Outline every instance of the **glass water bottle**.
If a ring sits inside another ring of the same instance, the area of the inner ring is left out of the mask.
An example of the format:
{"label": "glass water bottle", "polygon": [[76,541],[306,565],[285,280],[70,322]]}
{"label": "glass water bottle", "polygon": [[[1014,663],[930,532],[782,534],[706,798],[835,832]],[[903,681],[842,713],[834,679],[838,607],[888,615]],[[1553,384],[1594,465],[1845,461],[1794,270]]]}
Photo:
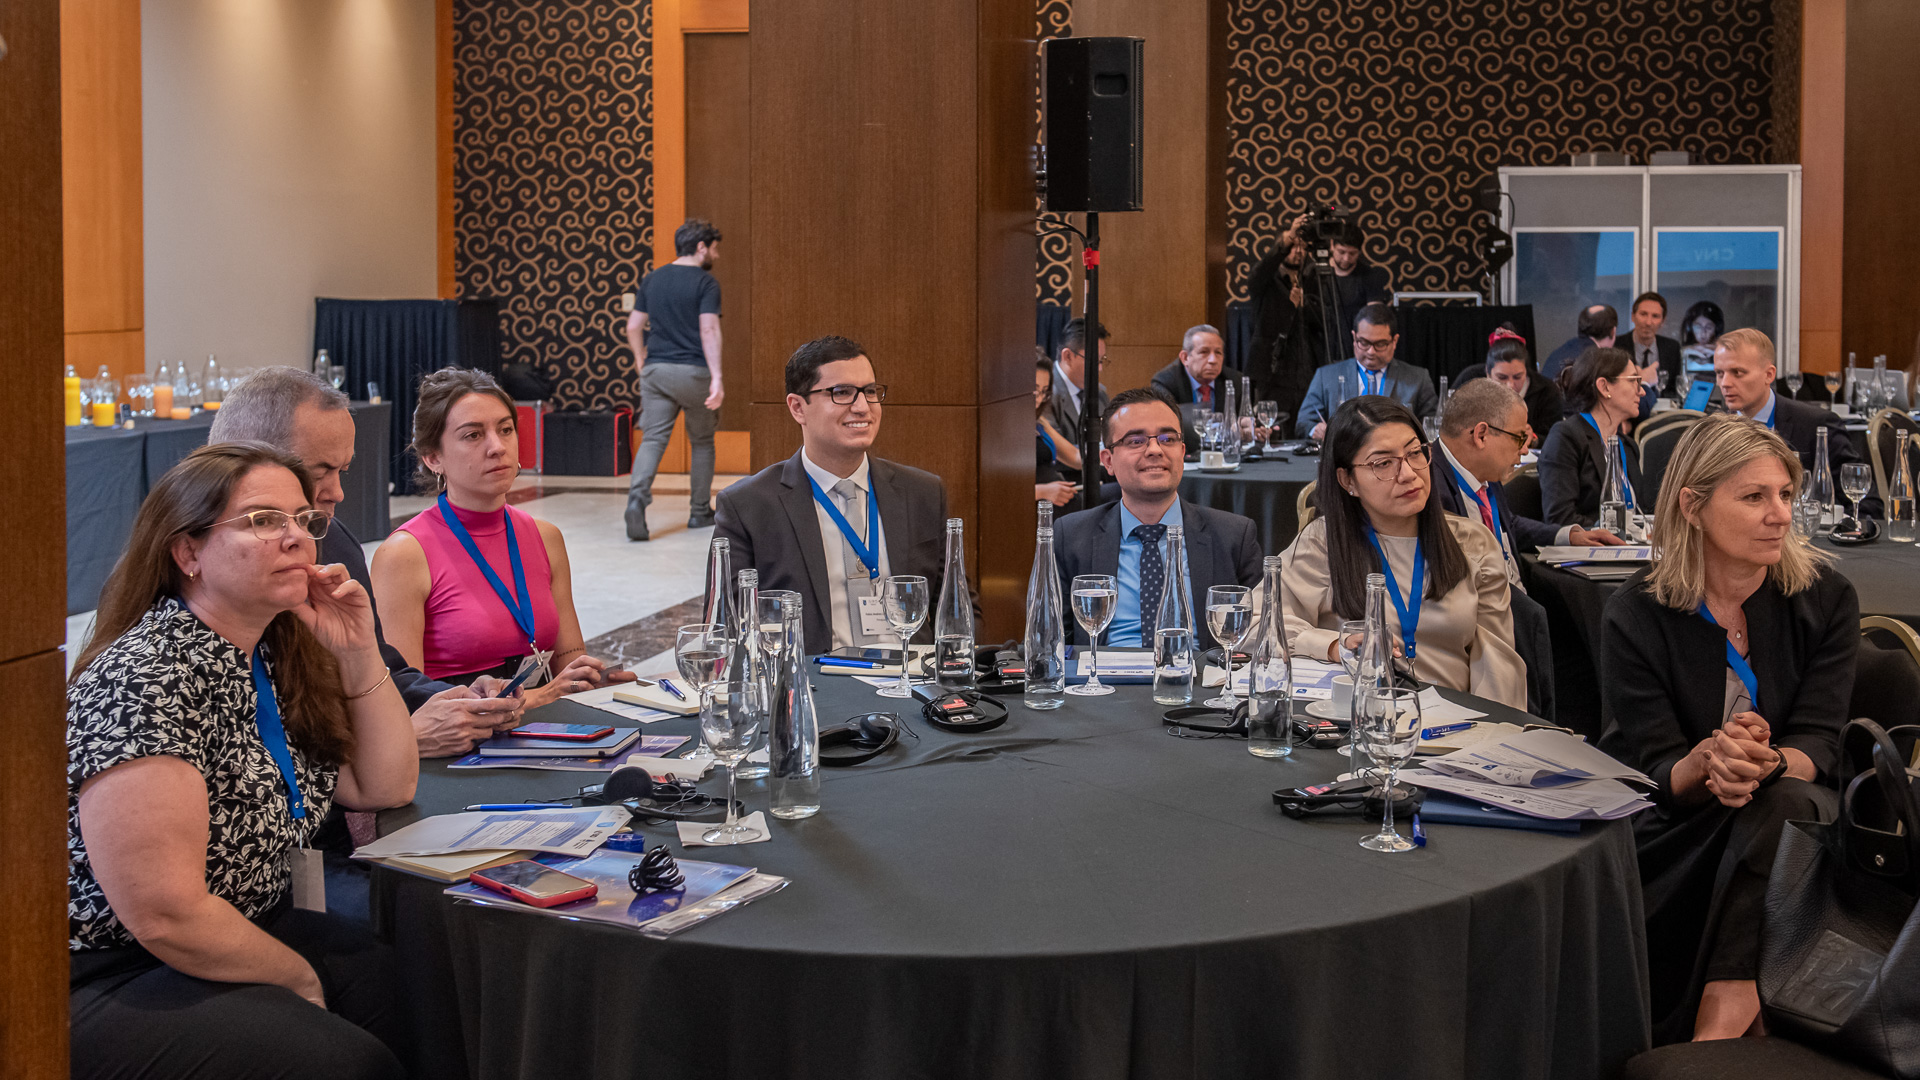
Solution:
{"label": "glass water bottle", "polygon": [[942,585],[935,620],[934,656],[938,683],[945,690],[973,690],[977,684],[975,673],[975,632],[970,591],[966,575],[963,520],[951,517],[946,523],[946,551]]}
{"label": "glass water bottle", "polygon": [[1064,611],[1058,570],[1053,548],[1052,505],[1045,501],[1039,501],[1036,552],[1028,588],[1024,640],[1025,687],[1023,701],[1026,708],[1037,710],[1057,709],[1065,702],[1066,644]]}
{"label": "glass water bottle", "polygon": [[1240,437],[1235,385],[1232,380],[1218,380],[1221,385],[1223,406],[1221,447],[1225,465],[1233,467],[1240,465],[1242,455],[1242,443]]}
{"label": "glass water bottle", "polygon": [[1364,629],[1355,672],[1349,716],[1349,737],[1347,749],[1353,773],[1357,775],[1366,770],[1366,756],[1362,738],[1362,725],[1356,722],[1366,708],[1366,700],[1384,684],[1390,689],[1393,681],[1391,626],[1387,619],[1387,587],[1384,573],[1367,574],[1364,615]]}
{"label": "glass water bottle", "polygon": [[1605,445],[1606,462],[1597,525],[1623,539],[1628,537],[1626,492],[1627,487],[1618,436],[1607,438]]}
{"label": "glass water bottle", "polygon": [[1912,543],[1915,539],[1916,529],[1914,488],[1909,466],[1909,432],[1899,428],[1896,432],[1897,446],[1895,472],[1888,480],[1888,496],[1885,508],[1889,540],[1900,543]]}
{"label": "glass water bottle", "polygon": [[[1166,532],[1165,578],[1159,607],[1153,622],[1154,673],[1153,698],[1157,705],[1184,705],[1191,702],[1196,674],[1196,629],[1187,576],[1183,526],[1169,525]],[[1143,611],[1141,615],[1143,622],[1149,616]]]}
{"label": "glass water bottle", "polygon": [[768,726],[771,813],[777,818],[796,819],[812,816],[820,810],[819,725],[808,676],[800,596],[788,594],[781,598],[781,628]]}
{"label": "glass water bottle", "polygon": [[1257,631],[1249,668],[1249,752],[1257,758],[1283,758],[1290,755],[1293,745],[1291,662],[1281,609],[1281,586],[1282,556],[1275,555],[1264,558],[1264,580],[1262,590],[1262,622]]}
{"label": "glass water bottle", "polygon": [[768,708],[773,680],[770,661],[764,650],[758,615],[758,572],[753,569],[742,569],[738,575],[738,608],[734,615],[734,645],[728,661],[726,676],[727,695],[744,694],[749,706],[758,712],[761,721],[748,754],[736,767],[735,772],[741,780],[768,776],[769,767],[765,759],[768,743]]}
{"label": "glass water bottle", "polygon": [[1834,523],[1836,489],[1829,456],[1829,429],[1823,424],[1816,427],[1816,442],[1809,495],[1817,514],[1816,535],[1830,535]]}

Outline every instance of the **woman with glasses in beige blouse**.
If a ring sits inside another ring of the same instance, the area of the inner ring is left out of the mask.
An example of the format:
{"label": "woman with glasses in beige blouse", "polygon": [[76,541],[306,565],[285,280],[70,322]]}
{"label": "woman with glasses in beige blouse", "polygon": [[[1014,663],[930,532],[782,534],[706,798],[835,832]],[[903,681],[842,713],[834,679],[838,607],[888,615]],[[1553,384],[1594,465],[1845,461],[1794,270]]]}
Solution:
{"label": "woman with glasses in beige blouse", "polygon": [[1416,679],[1524,709],[1527,703],[1526,666],[1514,648],[1507,578],[1500,549],[1484,526],[1446,513],[1431,495],[1431,450],[1413,413],[1396,399],[1364,395],[1339,407],[1328,430],[1315,499],[1317,514],[1285,553],[1281,599],[1292,655],[1335,661],[1342,622],[1363,618],[1366,576],[1384,572],[1389,592],[1388,623],[1396,653],[1408,658]]}

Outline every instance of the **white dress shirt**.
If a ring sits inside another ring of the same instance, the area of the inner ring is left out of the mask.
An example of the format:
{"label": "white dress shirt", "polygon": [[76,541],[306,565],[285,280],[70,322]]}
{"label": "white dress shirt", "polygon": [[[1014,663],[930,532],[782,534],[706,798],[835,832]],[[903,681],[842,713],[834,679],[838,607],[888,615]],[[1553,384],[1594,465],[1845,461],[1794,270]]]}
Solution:
{"label": "white dress shirt", "polygon": [[[1443,439],[1435,441],[1458,476],[1436,477],[1444,481],[1456,483],[1462,477],[1469,486],[1463,495],[1467,518],[1472,521],[1480,521],[1478,510],[1478,494],[1485,485],[1473,472],[1460,463]],[[1501,545],[1510,584],[1524,592],[1511,533],[1503,527],[1495,534]],[[1572,526],[1561,526],[1554,543],[1563,546],[1569,542]],[[1498,514],[1498,506],[1493,505],[1493,512]]]}
{"label": "white dress shirt", "polygon": [[[826,576],[825,591],[828,597],[834,649],[849,647],[855,643],[853,629],[859,612],[849,610],[844,553],[846,542],[827,511],[816,501],[815,506],[825,557]],[[813,480],[858,531],[866,526],[864,520],[855,522],[845,506],[833,492],[834,485],[847,478],[864,490],[870,503],[874,497],[870,480],[870,463],[865,454],[851,476],[842,478],[814,463],[803,448],[801,453],[803,466]],[[883,526],[876,540],[880,557],[879,576],[883,578],[891,573]],[[873,591],[877,594],[877,579]]]}

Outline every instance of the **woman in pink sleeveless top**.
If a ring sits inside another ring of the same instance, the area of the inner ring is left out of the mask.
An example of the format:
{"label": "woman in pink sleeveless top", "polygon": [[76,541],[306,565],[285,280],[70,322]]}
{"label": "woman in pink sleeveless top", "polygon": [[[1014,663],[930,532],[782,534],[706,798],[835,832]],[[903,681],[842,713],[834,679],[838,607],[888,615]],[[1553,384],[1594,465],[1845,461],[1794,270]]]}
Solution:
{"label": "woman in pink sleeveless top", "polygon": [[[527,692],[528,709],[606,682],[603,662],[586,654],[571,596],[571,579],[564,540],[558,528],[505,504],[518,470],[514,404],[489,375],[473,370],[448,367],[423,379],[414,419],[415,447],[427,488],[445,487],[435,505],[400,527],[375,553],[370,571],[387,641],[432,678],[465,683],[482,673],[511,678],[523,658],[536,649],[552,651],[553,681]],[[610,676],[615,682],[634,679],[626,672]]]}

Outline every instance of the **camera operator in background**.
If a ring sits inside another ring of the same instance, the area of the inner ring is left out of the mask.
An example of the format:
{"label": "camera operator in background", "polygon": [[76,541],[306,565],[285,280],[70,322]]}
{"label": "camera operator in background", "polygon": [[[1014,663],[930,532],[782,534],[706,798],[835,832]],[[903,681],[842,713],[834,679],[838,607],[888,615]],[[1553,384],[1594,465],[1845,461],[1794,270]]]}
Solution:
{"label": "camera operator in background", "polygon": [[1299,276],[1308,252],[1297,232],[1308,216],[1300,214],[1256,267],[1249,282],[1249,299],[1253,309],[1254,333],[1246,372],[1254,384],[1255,400],[1273,400],[1283,414],[1296,415],[1315,369],[1322,363],[1317,342],[1309,340],[1303,321]]}

